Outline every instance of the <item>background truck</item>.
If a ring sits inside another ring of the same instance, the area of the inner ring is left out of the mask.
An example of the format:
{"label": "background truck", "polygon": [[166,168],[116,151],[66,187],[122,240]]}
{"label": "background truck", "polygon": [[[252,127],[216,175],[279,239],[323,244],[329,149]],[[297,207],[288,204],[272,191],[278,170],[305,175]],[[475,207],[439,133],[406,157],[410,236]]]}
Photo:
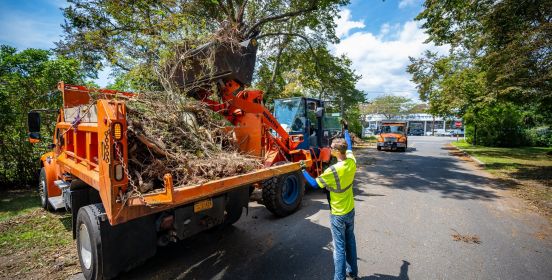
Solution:
{"label": "background truck", "polygon": [[[40,163],[39,191],[43,207],[50,210],[65,209],[72,213],[73,236],[77,241],[77,249],[81,268],[86,279],[101,279],[110,278],[139,264],[155,254],[157,246],[188,237],[212,227],[231,224],[237,221],[248,204],[251,187],[262,188],[263,204],[277,216],[288,216],[299,208],[304,194],[304,183],[298,161],[306,160],[309,172],[316,177],[330,160],[330,133],[324,126],[324,101],[307,98],[276,100],[274,115],[264,107],[262,90],[244,89],[251,82],[256,50],[254,38],[243,43],[241,52],[230,52],[223,48],[217,49],[216,69],[220,71],[209,78],[194,76],[193,72],[183,72],[175,76],[177,80],[183,77],[204,83],[216,82],[217,87],[198,87],[188,94],[206,103],[210,108],[224,116],[231,124],[242,151],[263,158],[264,168],[245,174],[207,182],[199,185],[175,187],[170,173],[164,174],[163,190],[142,194],[133,192],[136,188],[127,169],[129,154],[126,135],[127,129],[126,108],[123,96],[132,97],[133,93],[102,89],[92,89],[82,86],[59,83],[58,88],[63,98],[63,105],[59,110],[50,151],[41,156]],[[40,141],[40,109],[28,114],[30,142]],[[99,98],[91,99],[92,92]]]}
{"label": "background truck", "polygon": [[408,146],[407,129],[407,122],[403,121],[396,121],[388,120],[386,121],[382,121],[380,128],[378,132],[377,141],[377,150],[380,151],[383,149],[398,150],[405,152]]}

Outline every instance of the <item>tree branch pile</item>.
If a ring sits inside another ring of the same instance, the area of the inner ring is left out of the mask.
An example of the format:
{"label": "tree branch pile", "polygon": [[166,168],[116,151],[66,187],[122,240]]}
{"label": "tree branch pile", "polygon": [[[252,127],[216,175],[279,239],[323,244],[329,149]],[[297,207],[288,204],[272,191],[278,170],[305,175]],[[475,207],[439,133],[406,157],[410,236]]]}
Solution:
{"label": "tree branch pile", "polygon": [[183,97],[178,98],[166,92],[150,92],[141,94],[127,101],[128,141],[128,159],[129,171],[131,179],[141,192],[147,192],[151,190],[163,187],[163,176],[167,173],[172,174],[175,187],[203,183],[207,181],[246,173],[262,167],[261,159],[240,153],[237,148],[231,129],[226,128],[227,122],[204,105],[206,104]]}

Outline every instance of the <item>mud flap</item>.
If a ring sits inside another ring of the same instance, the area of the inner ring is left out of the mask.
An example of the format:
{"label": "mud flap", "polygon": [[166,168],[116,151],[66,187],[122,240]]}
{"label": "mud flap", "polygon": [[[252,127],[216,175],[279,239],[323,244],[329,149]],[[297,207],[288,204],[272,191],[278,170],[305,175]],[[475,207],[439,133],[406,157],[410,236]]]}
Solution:
{"label": "mud flap", "polygon": [[157,247],[157,237],[155,227],[155,220],[153,215],[151,215],[123,223],[112,227],[107,220],[99,221],[102,243],[102,248],[104,260],[104,277],[109,278],[115,277],[121,272],[127,271],[141,264],[151,257],[155,255]]}

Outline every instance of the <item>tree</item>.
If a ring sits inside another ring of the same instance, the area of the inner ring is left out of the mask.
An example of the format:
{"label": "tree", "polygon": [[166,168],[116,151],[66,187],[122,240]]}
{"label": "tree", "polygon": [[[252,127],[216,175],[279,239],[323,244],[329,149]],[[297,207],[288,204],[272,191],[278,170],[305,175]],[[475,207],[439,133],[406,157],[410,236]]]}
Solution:
{"label": "tree", "polygon": [[412,109],[415,105],[412,100],[406,97],[393,95],[384,95],[375,98],[367,104],[361,106],[361,112],[364,114],[379,114],[383,115],[388,119],[392,119],[396,117],[410,113]]}
{"label": "tree", "polygon": [[63,80],[68,83],[80,83],[84,80],[80,72],[80,66],[77,61],[61,57],[53,57],[49,50],[29,49],[19,52],[14,48],[3,44],[0,48],[0,180],[0,185],[4,186],[10,184],[27,184],[35,180],[36,171],[38,170],[37,159],[48,142],[49,132],[53,131],[52,121],[55,116],[43,115],[43,123],[46,127],[42,145],[34,149],[27,141],[27,113],[32,109],[58,109],[61,104],[61,96],[55,91],[58,81]]}
{"label": "tree", "polygon": [[339,6],[349,2],[344,0],[304,0],[300,1],[262,0],[214,0],[210,1],[196,0],[141,0],[130,3],[102,0],[93,2],[80,0],[71,0],[64,12],[66,19],[64,40],[57,44],[58,52],[76,57],[83,61],[89,73],[94,73],[105,64],[113,66],[116,72],[124,73],[137,89],[144,89],[159,86],[154,69],[173,56],[177,47],[193,48],[218,36],[239,37],[230,39],[242,40],[260,32],[258,39],[262,41],[259,60],[266,61],[277,71],[281,55],[288,52],[288,46],[305,51],[319,45],[325,45],[329,42],[336,42],[333,19],[337,14]]}
{"label": "tree", "polygon": [[489,89],[489,93],[504,101],[523,104],[534,104],[552,120],[552,48],[552,0],[531,0],[521,1],[513,0],[497,1],[487,0],[465,1],[449,1],[427,0],[424,4],[425,9],[417,16],[417,20],[424,20],[423,26],[429,35],[429,40],[439,45],[448,44],[452,47],[451,52],[464,56],[463,61],[469,63],[469,67],[475,67],[474,71],[480,71],[484,77],[485,86]]}
{"label": "tree", "polygon": [[176,48],[190,49],[210,40],[240,40],[254,36],[260,44],[257,59],[257,70],[254,76],[254,86],[264,90],[266,104],[275,98],[293,96],[311,96],[333,101],[332,105],[337,104],[339,111],[346,112],[364,100],[364,94],[354,87],[360,77],[351,70],[351,62],[345,57],[334,57],[328,49],[328,43],[337,43],[334,20],[340,6],[347,4],[349,0],[214,0],[210,1],[196,0],[163,0],[159,1],[141,0],[130,3],[102,0],[92,2],[80,0],[71,0],[64,12],[66,19],[64,40],[57,44],[58,52],[83,60],[90,74],[107,64],[115,68],[118,79],[112,86],[121,89],[145,90],[160,89],[159,69],[163,69],[163,64],[174,57]]}

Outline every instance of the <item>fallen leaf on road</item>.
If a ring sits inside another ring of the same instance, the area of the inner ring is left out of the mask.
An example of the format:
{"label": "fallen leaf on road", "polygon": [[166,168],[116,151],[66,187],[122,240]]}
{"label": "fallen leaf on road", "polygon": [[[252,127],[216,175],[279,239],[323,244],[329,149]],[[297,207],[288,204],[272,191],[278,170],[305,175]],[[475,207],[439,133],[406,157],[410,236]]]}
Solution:
{"label": "fallen leaf on road", "polygon": [[456,233],[452,234],[453,241],[461,241],[467,243],[481,244],[480,238],[476,235],[467,234],[465,235],[460,234],[459,232],[453,229],[452,230]]}

